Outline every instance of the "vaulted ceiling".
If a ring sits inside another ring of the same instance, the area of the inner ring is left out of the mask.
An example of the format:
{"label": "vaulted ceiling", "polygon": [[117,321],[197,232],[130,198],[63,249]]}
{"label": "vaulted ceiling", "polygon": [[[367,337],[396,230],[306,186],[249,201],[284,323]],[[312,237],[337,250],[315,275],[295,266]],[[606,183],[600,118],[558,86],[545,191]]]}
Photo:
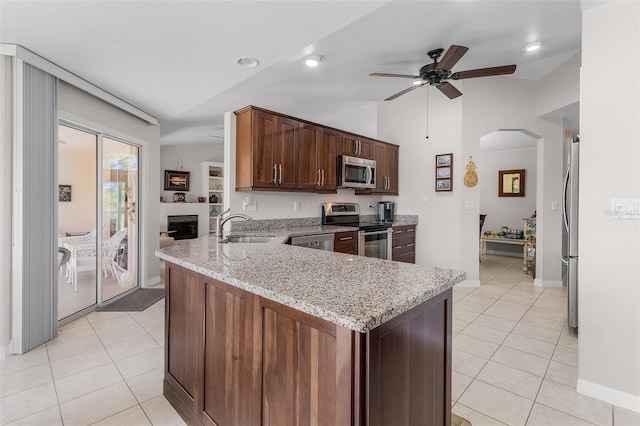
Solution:
{"label": "vaulted ceiling", "polygon": [[[457,71],[515,63],[518,68],[512,78],[539,80],[581,48],[581,1],[494,1],[472,0],[429,1],[143,1],[53,1],[31,2],[1,0],[0,5],[0,42],[18,44],[157,117],[161,124],[161,142],[166,144],[216,142],[222,134],[224,112],[252,104],[330,125],[346,114],[355,117],[352,130],[367,133],[375,132],[375,106],[377,102],[410,86],[411,80],[368,77],[371,72],[416,74],[421,66],[430,62],[426,51],[455,44],[469,47],[469,51],[453,69]],[[255,57],[261,62],[257,68],[242,68],[235,62],[238,57]],[[316,69],[306,68],[303,59],[310,54],[326,57]],[[541,49],[528,54],[524,48],[532,42],[541,42]]]}

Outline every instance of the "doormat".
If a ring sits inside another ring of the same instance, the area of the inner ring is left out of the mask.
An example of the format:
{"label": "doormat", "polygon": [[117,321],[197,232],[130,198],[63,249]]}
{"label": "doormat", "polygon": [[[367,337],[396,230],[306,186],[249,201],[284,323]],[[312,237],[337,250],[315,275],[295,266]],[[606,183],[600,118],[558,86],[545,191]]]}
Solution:
{"label": "doormat", "polygon": [[138,289],[132,293],[118,300],[98,309],[99,312],[120,311],[143,311],[163,298],[165,293],[165,289]]}

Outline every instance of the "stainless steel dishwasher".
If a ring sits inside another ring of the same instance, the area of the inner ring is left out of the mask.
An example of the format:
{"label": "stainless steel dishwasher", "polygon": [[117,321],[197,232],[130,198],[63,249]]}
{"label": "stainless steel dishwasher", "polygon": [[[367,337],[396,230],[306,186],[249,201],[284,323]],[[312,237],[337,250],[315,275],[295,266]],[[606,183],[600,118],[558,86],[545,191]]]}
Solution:
{"label": "stainless steel dishwasher", "polygon": [[316,235],[312,235],[296,237],[291,237],[291,245],[310,248],[330,251],[334,250],[334,234],[318,234]]}

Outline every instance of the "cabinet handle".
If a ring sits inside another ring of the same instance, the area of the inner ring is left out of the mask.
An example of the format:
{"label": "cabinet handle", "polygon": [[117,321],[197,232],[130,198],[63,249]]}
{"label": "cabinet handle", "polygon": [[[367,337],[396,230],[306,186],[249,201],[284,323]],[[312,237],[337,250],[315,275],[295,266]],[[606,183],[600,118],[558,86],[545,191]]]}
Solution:
{"label": "cabinet handle", "polygon": [[273,167],[273,183],[276,184],[277,184],[277,166],[274,162]]}
{"label": "cabinet handle", "polygon": [[325,176],[324,169],[321,169],[321,186],[324,186],[325,178]]}
{"label": "cabinet handle", "polygon": [[396,246],[392,248],[394,249],[398,249],[402,248],[401,244],[400,246]]}
{"label": "cabinet handle", "polygon": [[317,169],[317,177],[316,186],[320,186],[321,179],[320,170],[321,169]]}
{"label": "cabinet handle", "polygon": [[342,241],[346,241],[351,240],[354,238],[352,237],[340,237],[339,240]]}
{"label": "cabinet handle", "polygon": [[279,171],[279,179],[278,183],[281,184],[282,184],[282,165],[280,164],[278,165]]}
{"label": "cabinet handle", "polygon": [[410,243],[405,246],[409,247],[414,246],[414,243]]}
{"label": "cabinet handle", "polygon": [[358,150],[357,154],[360,155],[361,155],[361,142],[362,141],[358,140]]}

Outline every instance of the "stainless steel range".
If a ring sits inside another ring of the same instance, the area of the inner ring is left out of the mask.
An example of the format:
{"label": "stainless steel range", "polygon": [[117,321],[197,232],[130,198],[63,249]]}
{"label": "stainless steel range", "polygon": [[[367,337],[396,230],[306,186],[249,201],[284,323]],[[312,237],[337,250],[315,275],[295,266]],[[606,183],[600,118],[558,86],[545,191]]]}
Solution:
{"label": "stainless steel range", "polygon": [[392,250],[392,235],[391,223],[383,223],[379,222],[369,223],[360,223],[360,208],[358,203],[324,203],[322,206],[322,224],[353,227],[358,229],[358,254],[363,256],[391,260]]}

